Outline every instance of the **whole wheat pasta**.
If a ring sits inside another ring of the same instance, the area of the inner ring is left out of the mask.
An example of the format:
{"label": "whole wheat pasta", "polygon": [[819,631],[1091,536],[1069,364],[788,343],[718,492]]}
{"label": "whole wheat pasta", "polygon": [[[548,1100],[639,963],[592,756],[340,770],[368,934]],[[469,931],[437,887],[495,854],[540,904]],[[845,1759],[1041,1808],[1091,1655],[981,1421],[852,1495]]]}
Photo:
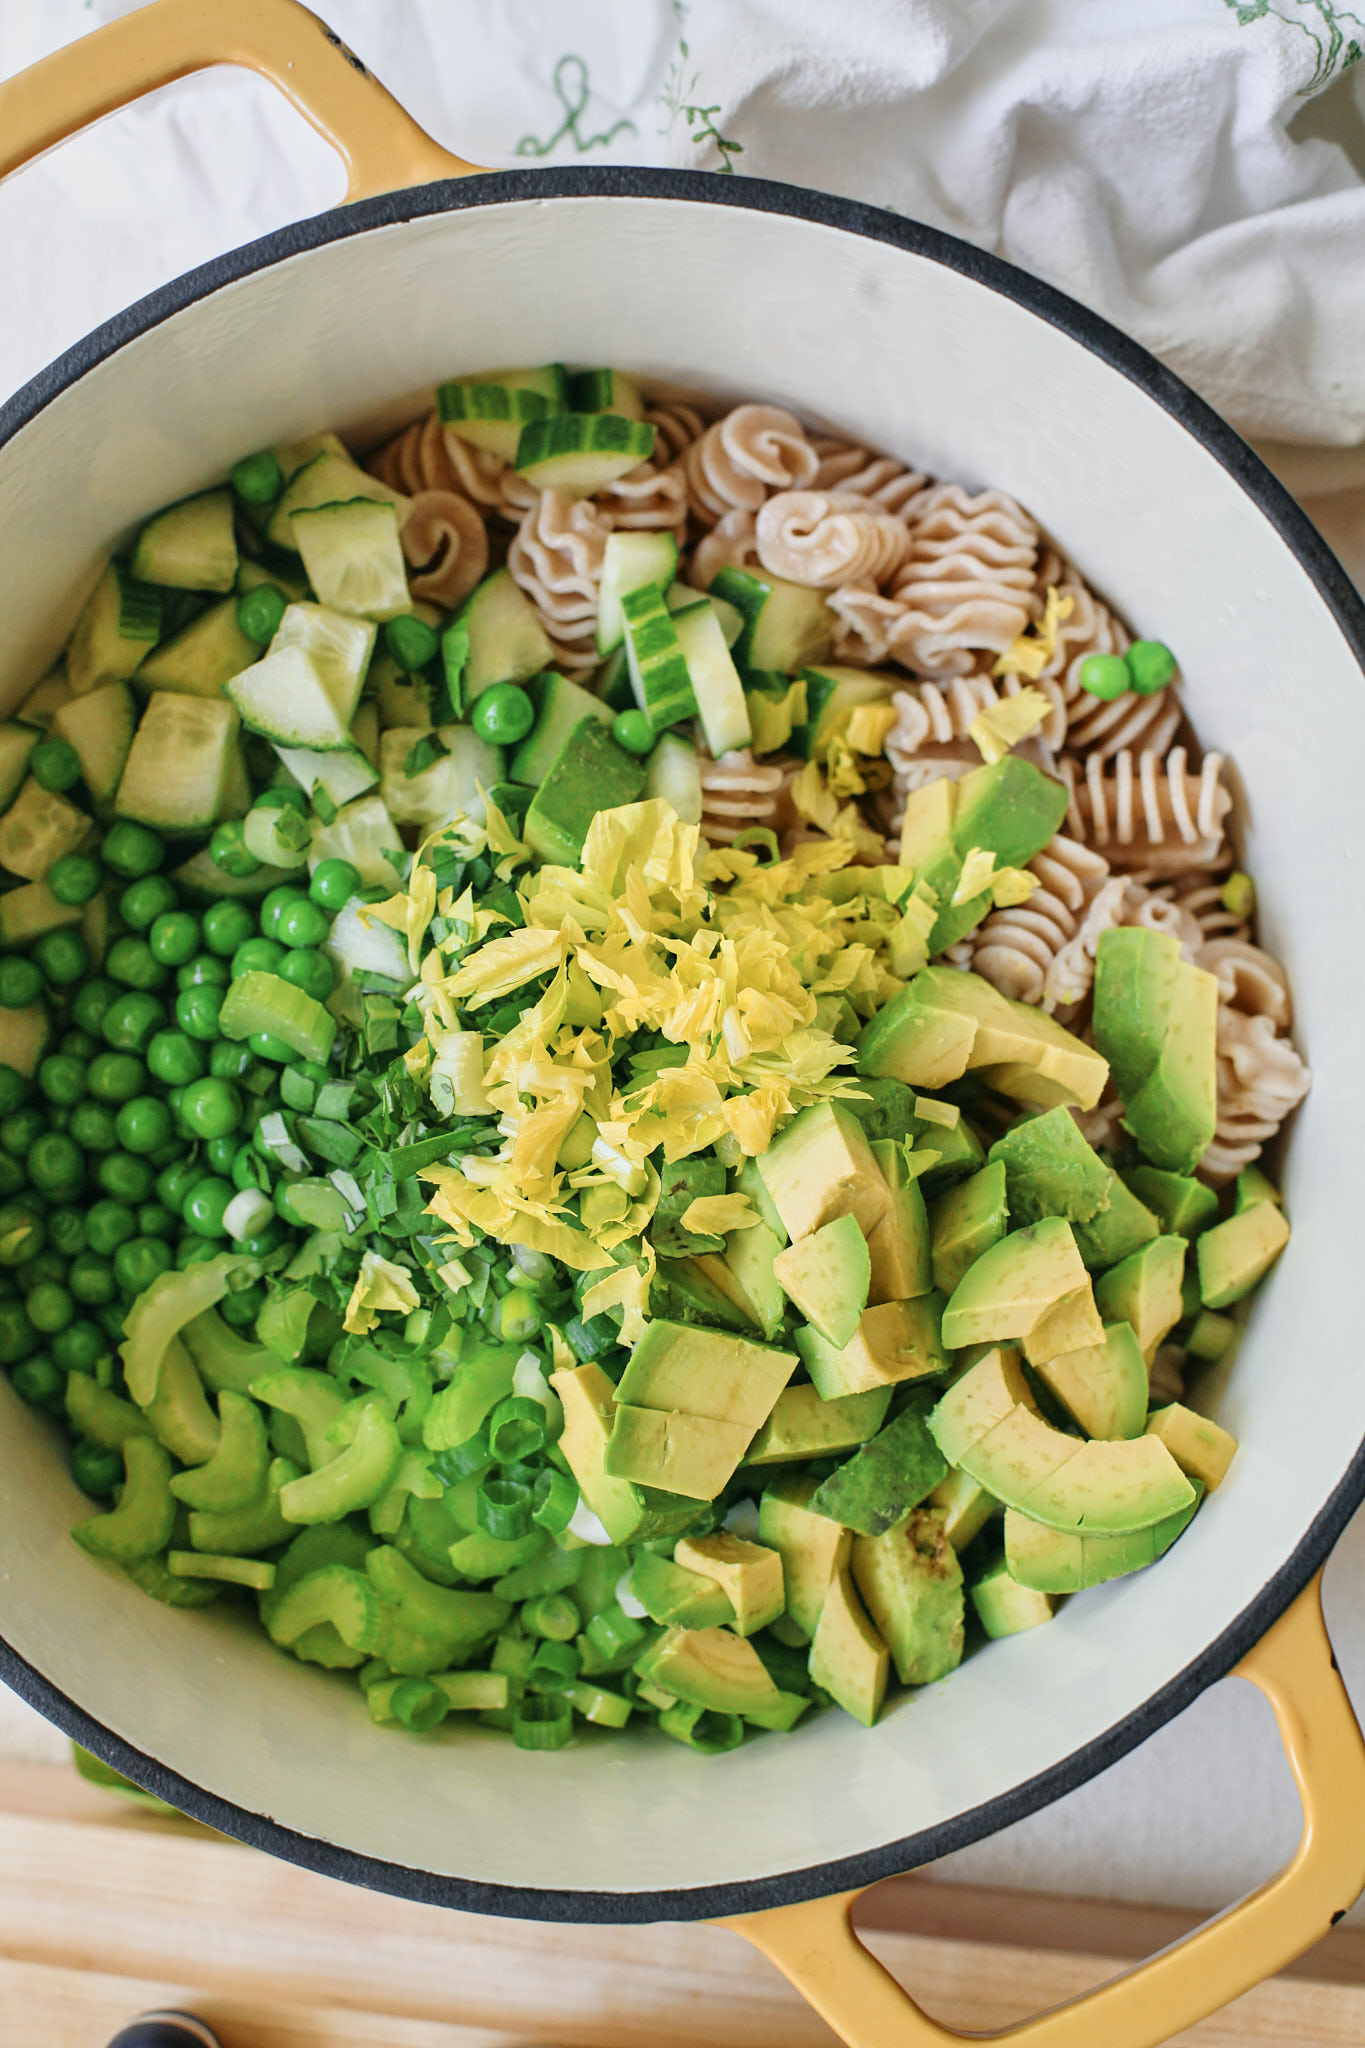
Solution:
{"label": "whole wheat pasta", "polygon": [[1068,832],[1105,852],[1115,868],[1139,869],[1161,878],[1206,866],[1220,854],[1232,797],[1219,778],[1223,756],[1209,752],[1197,773],[1189,772],[1187,750],[1180,745],[1163,757],[1150,750],[1137,755],[1125,749],[1107,763],[1096,754],[1079,761],[1067,754],[1058,764],[1069,791]]}
{"label": "whole wheat pasta", "polygon": [[413,597],[451,610],[472,592],[487,571],[489,554],[487,533],[481,515],[468,499],[452,491],[432,489],[415,493],[400,536],[404,555],[410,566],[409,584]]}
{"label": "whole wheat pasta", "polygon": [[703,436],[707,423],[705,417],[694,405],[681,401],[659,401],[646,407],[643,418],[655,428],[655,461],[675,464],[686,449]]}
{"label": "whole wheat pasta", "polygon": [[1312,1076],[1289,1038],[1277,1032],[1273,1018],[1266,1014],[1250,1014],[1225,1004],[1218,1009],[1217,1130],[1199,1165],[1200,1176],[1219,1186],[1254,1161],[1308,1091]]}
{"label": "whole wheat pasta", "polygon": [[[1072,978],[1082,982],[1073,992],[1067,979],[1052,987],[1053,971],[1060,955],[1076,941],[1088,909],[1110,878],[1109,864],[1101,854],[1064,835],[1057,835],[1028,868],[1039,885],[1025,902],[992,912],[979,929],[971,954],[970,966],[1007,996],[1051,1009],[1078,1001],[1088,991],[1089,979],[1073,968]],[[1088,955],[1089,974],[1093,979],[1093,952]]]}
{"label": "whole wheat pasta", "polygon": [[734,750],[714,759],[703,749],[699,749],[698,760],[702,791],[702,833],[714,844],[727,844],[752,827],[778,828],[781,791],[799,764],[777,757],[758,762],[749,749]]}
{"label": "whole wheat pasta", "polygon": [[998,679],[983,673],[898,690],[893,696],[899,715],[886,749],[893,760],[914,753],[920,745],[968,738],[972,724],[979,714],[1004,698],[1014,697],[1025,687],[1035,688],[1050,700],[1050,712],[1037,734],[1051,749],[1063,744],[1066,730],[1066,710],[1056,683],[1047,677],[1032,685],[1013,673]]}
{"label": "whole wheat pasta", "polygon": [[754,514],[742,508],[737,508],[721,515],[714,526],[696,543],[687,568],[687,580],[699,589],[708,589],[721,568],[730,567],[747,570],[759,567]]}
{"label": "whole wheat pasta", "polygon": [[778,492],[762,505],[753,521],[757,552],[763,570],[787,580],[820,589],[845,584],[882,583],[898,568],[910,545],[909,532],[896,515],[857,493],[808,491]]}
{"label": "whole wheat pasta", "polygon": [[979,650],[1002,651],[1020,634],[1031,616],[1038,537],[1037,528],[1013,499],[995,490],[973,496],[956,484],[939,484],[926,489],[905,508],[912,538],[909,553],[893,584],[893,594],[904,608],[888,634],[889,654],[899,663],[928,677],[969,673]]}
{"label": "whole wheat pasta", "polygon": [[682,466],[692,512],[705,524],[711,524],[727,510],[739,508],[756,512],[770,492],[806,487],[813,481],[819,460],[800,422],[790,413],[776,406],[749,404],[736,407],[683,451]]}
{"label": "whole wheat pasta", "polygon": [[562,662],[576,673],[594,666],[598,660],[595,642],[599,586],[609,526],[605,516],[590,499],[574,498],[559,490],[546,490],[524,516],[508,553],[508,568],[515,582],[529,597]]}
{"label": "whole wheat pasta", "polygon": [[813,444],[820,461],[812,485],[818,491],[845,490],[873,499],[886,509],[903,516],[908,505],[928,485],[929,477],[892,457],[876,454],[858,445],[835,437],[815,437]]}
{"label": "whole wheat pasta", "polygon": [[366,460],[370,472],[406,494],[435,490],[458,492],[484,510],[517,522],[538,497],[538,491],[498,456],[461,439],[442,424],[435,409],[394,437]]}
{"label": "whole wheat pasta", "polygon": [[687,492],[681,473],[676,467],[662,467],[651,461],[642,464],[604,487],[597,502],[614,529],[671,531],[681,535],[688,520]]}

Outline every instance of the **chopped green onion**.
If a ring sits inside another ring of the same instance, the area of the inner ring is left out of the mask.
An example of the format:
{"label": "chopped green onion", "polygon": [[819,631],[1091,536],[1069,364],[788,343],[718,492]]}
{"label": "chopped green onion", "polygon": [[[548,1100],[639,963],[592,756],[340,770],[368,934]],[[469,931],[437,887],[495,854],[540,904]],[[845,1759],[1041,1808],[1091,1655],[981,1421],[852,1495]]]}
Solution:
{"label": "chopped green onion", "polygon": [[580,1681],[569,1687],[567,1696],[574,1711],[596,1725],[619,1729],[625,1727],[629,1721],[633,1710],[631,1701],[621,1695],[607,1691],[588,1683]]}
{"label": "chopped green onion", "polygon": [[552,1534],[558,1534],[567,1529],[579,1505],[579,1487],[571,1476],[553,1467],[548,1467],[540,1472],[533,1486],[531,1518],[538,1525]]}
{"label": "chopped green onion", "polygon": [[705,1755],[723,1754],[738,1747],[744,1739],[744,1723],[739,1716],[718,1712],[690,1703],[680,1701],[660,1711],[658,1725],[663,1733]]}
{"label": "chopped green onion", "polygon": [[532,1490],[522,1482],[490,1479],[481,1484],[476,1496],[475,1509],[479,1527],[488,1534],[500,1539],[512,1539],[525,1535],[530,1527],[532,1518]]}
{"label": "chopped green onion", "polygon": [[642,1644],[649,1633],[641,1623],[626,1615],[617,1602],[613,1600],[612,1604],[593,1616],[587,1624],[585,1633],[595,1652],[604,1659],[611,1659],[623,1652]]}
{"label": "chopped green onion", "polygon": [[581,1620],[577,1607],[565,1593],[546,1594],[525,1604],[521,1611],[521,1622],[530,1634],[558,1643],[569,1643],[580,1630]]}
{"label": "chopped green onion", "polygon": [[435,1728],[445,1717],[449,1710],[449,1701],[440,1687],[423,1678],[409,1677],[401,1680],[395,1685],[388,1704],[395,1719],[410,1732],[425,1733]]}
{"label": "chopped green onion", "polygon": [[494,1461],[503,1465],[533,1457],[544,1448],[548,1433],[546,1412],[540,1403],[531,1398],[514,1395],[502,1400],[493,1411],[488,1423],[488,1440]]}
{"label": "chopped green onion", "polygon": [[579,1679],[582,1663],[580,1655],[571,1642],[547,1639],[539,1642],[534,1651],[527,1675],[527,1685],[540,1692],[561,1692]]}
{"label": "chopped green onion", "polygon": [[475,1473],[484,1471],[494,1461],[486,1429],[481,1429],[464,1442],[452,1448],[438,1452],[432,1459],[432,1470],[445,1486],[451,1486]]}
{"label": "chopped green onion", "polygon": [[512,1710],[511,1732],[514,1745],[529,1750],[558,1750],[568,1745],[572,1734],[572,1708],[567,1697],[559,1695],[535,1695],[522,1699]]}

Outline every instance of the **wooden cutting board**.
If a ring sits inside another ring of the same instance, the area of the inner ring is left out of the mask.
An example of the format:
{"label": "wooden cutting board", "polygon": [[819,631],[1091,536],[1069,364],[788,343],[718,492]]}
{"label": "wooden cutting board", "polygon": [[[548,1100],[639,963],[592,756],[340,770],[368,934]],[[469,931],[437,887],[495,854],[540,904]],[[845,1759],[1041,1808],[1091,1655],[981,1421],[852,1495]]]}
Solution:
{"label": "wooden cutting board", "polygon": [[[758,1953],[727,1931],[702,1925],[615,1929],[554,1926],[460,1915],[356,1890],[265,1857],[183,1821],[146,1816],[60,1767],[0,1763],[0,2040],[17,2048],[100,2048],[137,2011],[164,2004],[190,2006],[218,2027],[226,2048],[831,2048],[834,2038]],[[1075,1994],[1178,1935],[1189,1922],[1177,1914],[904,1880],[871,1893],[859,1916],[872,1948],[934,2014],[963,2029],[989,2031]],[[1365,2040],[1365,1935],[1340,1928],[1289,1973],[1179,2038],[1191,2048],[1358,2048]]]}

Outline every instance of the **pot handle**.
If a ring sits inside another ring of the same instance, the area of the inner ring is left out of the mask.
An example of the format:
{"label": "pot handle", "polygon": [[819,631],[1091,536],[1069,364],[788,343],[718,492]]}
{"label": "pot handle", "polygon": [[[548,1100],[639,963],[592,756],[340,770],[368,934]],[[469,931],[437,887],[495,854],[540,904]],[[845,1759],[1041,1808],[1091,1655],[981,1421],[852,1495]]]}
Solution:
{"label": "pot handle", "polygon": [[[1235,1669],[1264,1693],[1272,1706],[1301,1797],[1305,1824],[1299,1848],[1290,1863],[1264,1886],[1190,1936],[1081,1998],[989,2038],[1017,2048],[1156,2048],[1286,1965],[1327,1932],[1365,1886],[1365,1745],[1338,1670],[1321,1610],[1320,1573]],[[848,1918],[857,1891],[724,1921],[766,1954],[850,2048],[948,2048],[969,2038],[930,2020],[856,1938]]]}
{"label": "pot handle", "polygon": [[20,168],[77,132],[161,86],[214,65],[231,63],[254,71],[277,87],[337,152],[347,167],[349,201],[415,184],[469,174],[478,168],[445,150],[417,124],[330,28],[296,0],[153,0],[66,45],[0,86],[0,178]]}

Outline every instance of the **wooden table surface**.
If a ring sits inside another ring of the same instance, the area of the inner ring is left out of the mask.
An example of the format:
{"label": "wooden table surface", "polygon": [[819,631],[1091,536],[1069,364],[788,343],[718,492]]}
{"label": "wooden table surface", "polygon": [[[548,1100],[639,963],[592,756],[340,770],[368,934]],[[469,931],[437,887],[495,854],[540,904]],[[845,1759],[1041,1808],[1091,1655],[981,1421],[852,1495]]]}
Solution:
{"label": "wooden table surface", "polygon": [[[150,1816],[82,1782],[70,1768],[0,1763],[0,2040],[14,2048],[100,2048],[138,2010],[165,2004],[191,2006],[218,2027],[226,2048],[828,2048],[834,2039],[765,1960],[729,1931],[709,1926],[565,1927],[464,1916],[356,1890],[255,1853],[187,1822]],[[1075,1994],[1182,1933],[1189,1918],[1155,1909],[1117,1907],[900,1879],[870,1893],[858,1916],[873,1950],[937,2017],[966,2030],[992,2030]],[[1365,2040],[1365,1934],[1340,1928],[1294,1969],[1178,2039],[1199,2048],[1358,2048]]]}

